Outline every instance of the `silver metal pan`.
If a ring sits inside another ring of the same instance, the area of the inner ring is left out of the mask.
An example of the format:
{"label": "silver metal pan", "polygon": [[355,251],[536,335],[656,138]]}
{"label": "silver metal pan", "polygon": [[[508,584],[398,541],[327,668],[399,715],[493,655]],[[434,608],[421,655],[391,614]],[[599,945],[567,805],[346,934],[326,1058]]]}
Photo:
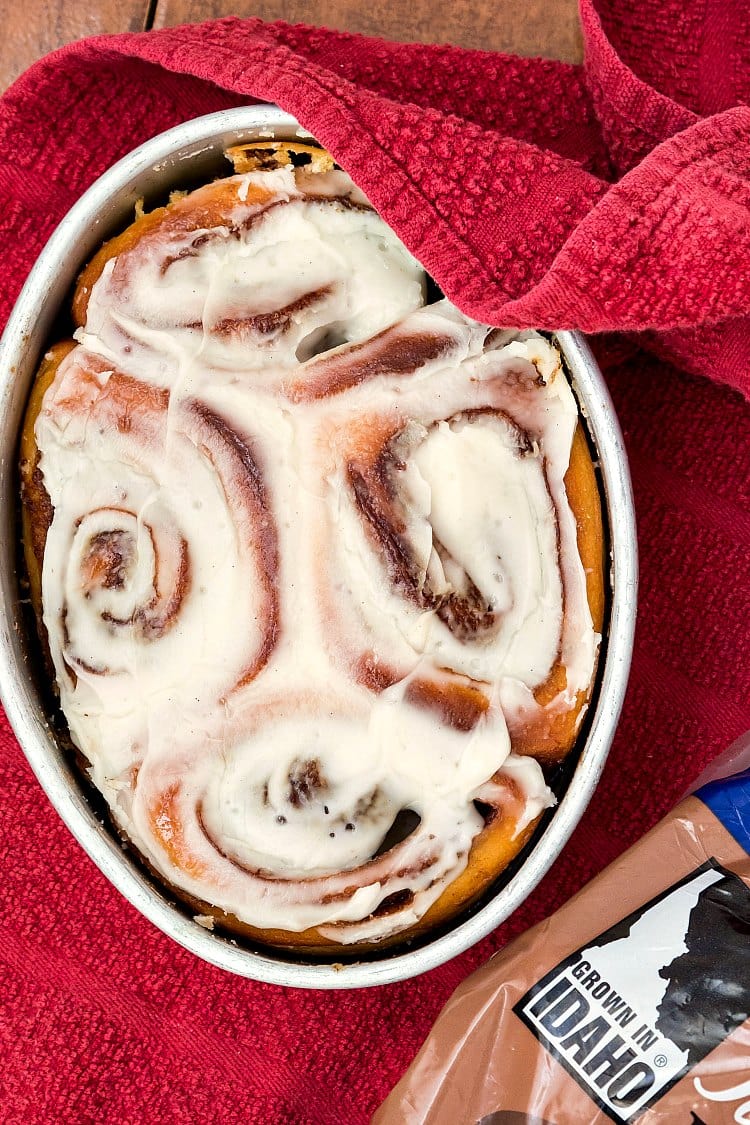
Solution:
{"label": "silver metal pan", "polygon": [[637,552],[630,480],[620,431],[605,384],[585,340],[573,332],[556,333],[586,423],[600,475],[610,553],[610,593],[597,688],[575,756],[555,785],[559,801],[517,861],[490,895],[446,931],[424,938],[418,943],[345,963],[298,958],[202,928],[183,905],[124,849],[88,783],[50,726],[35,637],[24,605],[18,570],[18,438],[28,393],[42,353],[79,270],[101,243],[131,220],[136,199],[162,199],[170,188],[193,184],[229,170],[221,155],[227,146],[249,140],[306,136],[294,119],[272,106],[249,106],[192,120],[147,142],[120,161],[88,190],[54,232],[24,287],[0,343],[0,516],[2,523],[0,574],[0,693],[14,731],[45,792],[76,839],[117,889],[161,930],[205,960],[239,975],[293,987],[348,988],[384,984],[424,973],[470,947],[505,920],[531,892],[558,855],[591,799],[611,744],[623,700],[632,651],[637,587]]}

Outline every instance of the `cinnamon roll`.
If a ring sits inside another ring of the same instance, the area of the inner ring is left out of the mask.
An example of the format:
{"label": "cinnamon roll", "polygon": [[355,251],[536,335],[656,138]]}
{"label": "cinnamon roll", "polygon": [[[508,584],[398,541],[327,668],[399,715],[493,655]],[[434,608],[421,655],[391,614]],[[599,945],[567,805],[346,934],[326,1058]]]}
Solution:
{"label": "cinnamon roll", "polygon": [[412,938],[456,916],[492,885],[554,802],[545,774],[571,751],[592,692],[603,616],[603,539],[599,493],[584,431],[556,346],[537,332],[502,331],[469,320],[444,298],[428,304],[429,279],[344,172],[321,149],[271,142],[232,151],[236,172],[143,215],[101,249],[81,274],[73,301],[74,338],[49,350],[30,399],[21,445],[23,537],[33,605],[70,738],[110,807],[113,821],[145,863],[200,915],[261,941],[316,952],[366,949]]}

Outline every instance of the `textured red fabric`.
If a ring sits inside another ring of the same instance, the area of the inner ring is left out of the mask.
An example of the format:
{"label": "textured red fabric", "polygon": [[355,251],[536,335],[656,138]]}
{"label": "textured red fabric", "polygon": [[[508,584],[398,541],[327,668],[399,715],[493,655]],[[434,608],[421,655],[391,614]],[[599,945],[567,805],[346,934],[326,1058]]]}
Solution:
{"label": "textured red fabric", "polygon": [[0,101],[1,310],[4,319],[37,252],[66,209],[95,177],[136,143],[191,116],[258,98],[273,100],[297,115],[351,172],[396,230],[465,312],[492,322],[627,333],[595,340],[627,438],[638,510],[642,576],[634,666],[625,710],[601,785],[572,841],[540,887],[504,926],[469,953],[418,980],[368,991],[333,994],[297,992],[235,979],[193,958],[155,930],[118,896],[75,844],[46,802],[6,724],[0,730],[0,1120],[11,1122],[362,1123],[408,1065],[451,989],[495,950],[553,909],[661,817],[705,764],[750,723],[747,674],[750,609],[750,413],[737,389],[750,394],[750,108],[750,10],[744,0],[582,0],[586,67],[438,47],[390,44],[321,30],[230,20],[142,35],[101,38],[66,47],[33,66]]}

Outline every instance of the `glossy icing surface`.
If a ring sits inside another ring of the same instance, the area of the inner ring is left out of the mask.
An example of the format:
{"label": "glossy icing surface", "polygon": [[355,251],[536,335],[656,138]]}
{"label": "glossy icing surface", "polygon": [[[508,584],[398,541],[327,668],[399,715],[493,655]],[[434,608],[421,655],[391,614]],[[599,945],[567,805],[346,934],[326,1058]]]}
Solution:
{"label": "glossy icing surface", "polygon": [[[578,414],[555,348],[535,332],[500,333],[466,319],[447,300],[425,306],[424,273],[340,171],[314,176],[289,169],[230,178],[197,191],[127,251],[109,261],[92,290],[78,346],[62,363],[35,426],[41,468],[54,511],[42,568],[44,616],[66,721],[116,819],[153,866],[177,887],[257,927],[301,931],[313,926],[336,941],[378,940],[414,924],[462,870],[484,822],[475,801],[503,808],[519,832],[552,801],[537,761],[512,753],[507,718],[539,707],[533,694],[561,661],[568,682],[546,708],[570,708],[591,683],[597,648],[564,480]],[[405,809],[417,826],[390,848],[387,833]]]}

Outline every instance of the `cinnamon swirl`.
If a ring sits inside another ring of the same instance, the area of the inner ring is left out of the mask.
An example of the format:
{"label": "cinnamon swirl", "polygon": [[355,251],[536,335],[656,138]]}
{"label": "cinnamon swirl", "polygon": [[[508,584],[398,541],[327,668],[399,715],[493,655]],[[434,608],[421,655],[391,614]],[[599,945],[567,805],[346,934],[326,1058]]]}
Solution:
{"label": "cinnamon swirl", "polygon": [[592,692],[603,613],[603,538],[598,487],[577,407],[556,347],[538,332],[500,331],[469,320],[444,298],[428,304],[426,274],[342,171],[318,148],[272,143],[234,149],[235,172],[139,217],[84,268],[73,299],[74,339],[55,345],[45,357],[28,407],[21,448],[24,545],[33,604],[69,733],[120,829],[145,863],[203,916],[262,941],[314,951],[369,948],[410,938],[450,919],[485,891],[523,846],[553,799],[544,772],[570,752]]}

